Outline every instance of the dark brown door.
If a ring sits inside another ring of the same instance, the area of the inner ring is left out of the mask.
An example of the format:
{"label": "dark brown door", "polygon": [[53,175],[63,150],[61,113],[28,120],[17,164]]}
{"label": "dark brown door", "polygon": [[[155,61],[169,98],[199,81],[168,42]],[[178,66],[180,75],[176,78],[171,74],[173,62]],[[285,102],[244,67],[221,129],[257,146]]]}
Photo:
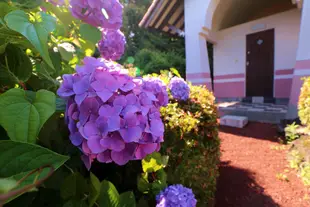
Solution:
{"label": "dark brown door", "polygon": [[258,96],[273,98],[273,92],[274,70],[274,29],[269,30],[247,35],[246,40],[246,93],[247,97]]}

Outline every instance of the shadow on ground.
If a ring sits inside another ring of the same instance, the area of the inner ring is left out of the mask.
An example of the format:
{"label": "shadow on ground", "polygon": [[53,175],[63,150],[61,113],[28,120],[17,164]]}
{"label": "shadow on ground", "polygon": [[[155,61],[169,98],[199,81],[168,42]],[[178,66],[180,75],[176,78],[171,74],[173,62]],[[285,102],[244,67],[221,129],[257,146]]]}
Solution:
{"label": "shadow on ground", "polygon": [[272,198],[264,193],[264,189],[256,183],[253,173],[243,169],[231,166],[227,163],[222,162],[220,166],[220,176],[217,184],[216,201],[215,207],[279,207],[280,205],[275,202]]}
{"label": "shadow on ground", "polygon": [[239,128],[224,126],[220,126],[220,131],[225,133],[232,134],[237,136],[241,136],[246,137],[250,139],[253,138],[257,139],[266,140],[274,142],[279,142],[280,140],[280,136],[277,131],[277,126],[272,124],[259,123],[255,122],[250,122],[243,128],[239,129]]}

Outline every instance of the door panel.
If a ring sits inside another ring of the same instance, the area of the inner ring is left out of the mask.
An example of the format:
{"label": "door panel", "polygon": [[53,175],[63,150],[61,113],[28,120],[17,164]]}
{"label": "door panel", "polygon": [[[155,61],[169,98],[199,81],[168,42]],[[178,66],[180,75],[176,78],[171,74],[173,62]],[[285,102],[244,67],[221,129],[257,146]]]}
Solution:
{"label": "door panel", "polygon": [[272,29],[248,35],[247,34],[246,41],[246,96],[261,96],[271,98],[273,97],[274,72],[274,29]]}

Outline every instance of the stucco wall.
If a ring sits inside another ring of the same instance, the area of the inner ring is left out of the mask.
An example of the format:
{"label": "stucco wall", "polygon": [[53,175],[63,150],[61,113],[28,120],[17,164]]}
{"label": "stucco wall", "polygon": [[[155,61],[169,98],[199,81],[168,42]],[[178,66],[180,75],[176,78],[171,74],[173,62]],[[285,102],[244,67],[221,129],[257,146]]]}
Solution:
{"label": "stucco wall", "polygon": [[[246,69],[245,65],[246,61],[246,35],[249,34],[273,28],[275,29],[275,69],[274,94],[276,98],[289,98],[294,66],[295,67],[298,44],[301,12],[297,9],[293,9],[285,12],[280,13],[233,27],[220,31],[216,33],[217,43],[214,47],[214,64],[215,86],[215,95],[218,97],[244,97],[246,92],[245,85],[245,75]],[[253,30],[254,25],[260,25],[264,27],[257,30]]]}

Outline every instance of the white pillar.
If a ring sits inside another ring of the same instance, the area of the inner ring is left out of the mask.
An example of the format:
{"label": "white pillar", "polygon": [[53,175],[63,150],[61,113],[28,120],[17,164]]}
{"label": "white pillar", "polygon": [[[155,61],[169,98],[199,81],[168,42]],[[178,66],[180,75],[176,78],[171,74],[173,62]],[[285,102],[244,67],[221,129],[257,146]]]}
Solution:
{"label": "white pillar", "polygon": [[296,63],[294,71],[293,84],[292,82],[291,93],[290,97],[289,110],[287,116],[290,119],[298,117],[297,104],[298,106],[298,100],[300,93],[300,89],[302,85],[303,82],[302,82],[301,78],[306,76],[310,76],[310,20],[310,0],[304,0],[303,2],[303,6],[302,10],[300,30],[299,39],[299,43],[297,51]]}
{"label": "white pillar", "polygon": [[202,84],[207,85],[210,90],[211,85],[210,72],[208,56],[206,40],[203,37],[199,36],[199,32],[201,32],[202,28],[205,24],[206,13],[211,0],[185,0],[184,8],[185,10],[185,33],[186,55],[186,74],[187,80],[192,82],[194,84]]}

